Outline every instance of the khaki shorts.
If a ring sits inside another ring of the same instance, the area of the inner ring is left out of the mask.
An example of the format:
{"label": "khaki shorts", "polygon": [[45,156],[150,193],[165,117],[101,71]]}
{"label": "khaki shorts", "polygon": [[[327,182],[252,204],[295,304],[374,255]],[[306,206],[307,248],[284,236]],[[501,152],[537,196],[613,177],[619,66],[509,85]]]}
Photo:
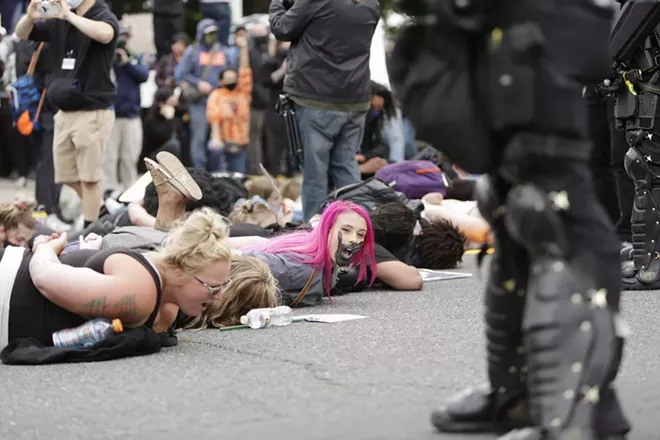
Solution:
{"label": "khaki shorts", "polygon": [[114,110],[99,110],[75,111],[70,112],[58,111],[54,117],[54,170],[56,183],[95,182],[99,182],[102,177],[102,168],[103,152],[108,141],[115,117]]}

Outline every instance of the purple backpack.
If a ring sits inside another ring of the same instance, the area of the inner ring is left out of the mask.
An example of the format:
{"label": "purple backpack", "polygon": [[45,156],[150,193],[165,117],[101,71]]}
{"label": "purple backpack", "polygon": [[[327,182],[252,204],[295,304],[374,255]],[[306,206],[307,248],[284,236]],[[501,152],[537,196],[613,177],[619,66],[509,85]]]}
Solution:
{"label": "purple backpack", "polygon": [[389,184],[396,182],[392,187],[403,194],[410,199],[420,199],[425,195],[432,192],[439,192],[446,196],[447,180],[443,173],[437,165],[429,161],[415,160],[408,160],[402,162],[391,164],[384,167],[376,173],[376,177]]}

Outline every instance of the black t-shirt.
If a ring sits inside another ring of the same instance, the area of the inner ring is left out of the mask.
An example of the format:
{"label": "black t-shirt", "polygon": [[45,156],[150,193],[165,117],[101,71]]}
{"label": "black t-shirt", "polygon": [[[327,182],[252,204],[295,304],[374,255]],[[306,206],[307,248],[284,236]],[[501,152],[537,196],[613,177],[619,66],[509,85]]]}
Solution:
{"label": "black t-shirt", "polygon": [[392,261],[401,261],[397,258],[384,247],[374,242],[374,253],[376,264]]}
{"label": "black t-shirt", "polygon": [[[118,20],[105,3],[98,0],[82,17],[95,21],[107,23],[113,27],[115,34],[111,42],[104,44],[88,37],[67,21],[58,19],[47,19],[35,21],[29,40],[49,42],[52,67],[52,75],[47,94],[50,103],[57,108],[67,111],[107,109],[113,107],[116,90],[110,72],[114,62],[116,43],[119,32]],[[64,59],[75,60],[73,68],[67,66]]]}

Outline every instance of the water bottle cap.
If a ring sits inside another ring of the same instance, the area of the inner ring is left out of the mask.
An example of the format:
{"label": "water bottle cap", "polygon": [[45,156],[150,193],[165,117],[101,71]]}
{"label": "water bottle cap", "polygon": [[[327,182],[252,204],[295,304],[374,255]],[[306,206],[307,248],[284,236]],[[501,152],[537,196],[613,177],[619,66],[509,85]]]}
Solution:
{"label": "water bottle cap", "polygon": [[113,329],[116,334],[122,333],[124,331],[123,326],[123,325],[120,319],[114,319],[112,322]]}
{"label": "water bottle cap", "polygon": [[247,325],[248,321],[248,320],[247,316],[243,315],[240,319],[240,323],[243,325]]}

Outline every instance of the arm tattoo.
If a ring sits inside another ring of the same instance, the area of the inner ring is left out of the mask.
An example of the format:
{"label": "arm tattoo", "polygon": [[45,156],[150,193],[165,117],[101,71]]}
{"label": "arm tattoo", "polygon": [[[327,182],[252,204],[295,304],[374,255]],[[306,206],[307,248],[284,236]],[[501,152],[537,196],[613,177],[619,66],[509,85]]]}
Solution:
{"label": "arm tattoo", "polygon": [[93,300],[82,306],[86,314],[90,317],[99,317],[103,316],[106,308],[106,297],[104,296]]}
{"label": "arm tattoo", "polygon": [[136,294],[126,295],[119,299],[114,305],[116,309],[118,314],[130,317],[136,317],[139,313],[136,302]]}

